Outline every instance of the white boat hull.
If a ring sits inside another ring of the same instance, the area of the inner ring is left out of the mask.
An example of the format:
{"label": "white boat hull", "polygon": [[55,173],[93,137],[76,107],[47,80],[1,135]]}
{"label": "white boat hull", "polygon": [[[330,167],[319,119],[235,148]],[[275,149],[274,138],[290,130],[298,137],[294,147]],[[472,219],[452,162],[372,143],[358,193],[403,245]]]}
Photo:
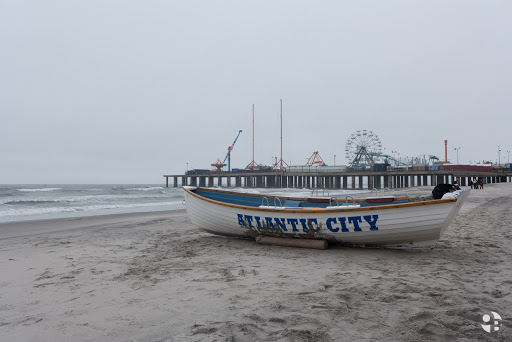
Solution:
{"label": "white boat hull", "polygon": [[351,246],[397,248],[433,248],[462,205],[469,192],[465,192],[457,199],[409,203],[365,208],[336,210],[310,210],[306,209],[296,210],[279,210],[255,208],[223,203],[206,199],[184,188],[187,212],[193,224],[207,232],[219,235],[244,237],[271,236],[319,239]]}

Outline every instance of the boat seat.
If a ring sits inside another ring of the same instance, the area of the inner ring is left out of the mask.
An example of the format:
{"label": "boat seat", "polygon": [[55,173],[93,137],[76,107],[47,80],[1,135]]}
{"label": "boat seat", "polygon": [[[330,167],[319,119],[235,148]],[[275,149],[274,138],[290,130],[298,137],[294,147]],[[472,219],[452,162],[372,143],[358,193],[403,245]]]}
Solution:
{"label": "boat seat", "polygon": [[367,197],[366,200],[367,203],[389,203],[394,201],[396,197],[392,196],[383,196],[381,197]]}
{"label": "boat seat", "polygon": [[283,209],[288,210],[315,210],[324,209],[326,208],[318,207],[286,207]]}
{"label": "boat seat", "polygon": [[362,207],[359,205],[361,204],[354,204],[356,205],[350,204],[348,205],[331,206],[327,206],[326,209],[353,209]]}
{"label": "boat seat", "polygon": [[287,209],[286,207],[276,206],[271,206],[261,205],[257,208],[267,209],[282,210]]}

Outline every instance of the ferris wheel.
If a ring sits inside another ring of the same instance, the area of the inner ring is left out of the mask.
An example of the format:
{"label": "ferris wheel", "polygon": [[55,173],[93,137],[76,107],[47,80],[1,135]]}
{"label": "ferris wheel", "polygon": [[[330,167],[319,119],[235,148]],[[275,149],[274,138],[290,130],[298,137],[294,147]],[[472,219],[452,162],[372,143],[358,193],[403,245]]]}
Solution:
{"label": "ferris wheel", "polygon": [[359,130],[352,134],[351,134],[347,141],[345,148],[346,156],[352,167],[363,168],[373,168],[376,159],[380,158],[382,151],[382,145],[377,135],[373,131],[363,130]]}

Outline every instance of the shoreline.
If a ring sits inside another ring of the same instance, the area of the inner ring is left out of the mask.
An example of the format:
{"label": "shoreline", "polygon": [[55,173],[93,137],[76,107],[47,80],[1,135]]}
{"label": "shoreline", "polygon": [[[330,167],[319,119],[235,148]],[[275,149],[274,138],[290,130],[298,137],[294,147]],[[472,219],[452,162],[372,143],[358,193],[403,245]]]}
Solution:
{"label": "shoreline", "polygon": [[[191,341],[236,340],[287,341],[419,340],[492,341],[512,341],[512,229],[512,184],[503,183],[472,191],[462,209],[434,249],[411,251],[343,247],[335,245],[324,251],[260,245],[251,240],[221,237],[202,232],[192,225],[184,210],[121,214],[0,224],[0,339],[23,341],[94,341],[98,340]],[[489,335],[481,327],[483,315],[498,312],[503,318],[502,330]],[[401,189],[394,193],[412,192]],[[413,192],[426,190],[410,188]]]}
{"label": "shoreline", "polygon": [[4,222],[0,223],[0,239],[14,238],[16,237],[70,231],[80,229],[93,229],[99,226],[122,224],[128,224],[127,220],[143,220],[147,218],[157,219],[162,217],[173,216],[177,214],[186,215],[186,209],[177,209],[173,210],[138,212],[114,214],[108,214],[84,216],[64,218],[40,219],[22,221]]}

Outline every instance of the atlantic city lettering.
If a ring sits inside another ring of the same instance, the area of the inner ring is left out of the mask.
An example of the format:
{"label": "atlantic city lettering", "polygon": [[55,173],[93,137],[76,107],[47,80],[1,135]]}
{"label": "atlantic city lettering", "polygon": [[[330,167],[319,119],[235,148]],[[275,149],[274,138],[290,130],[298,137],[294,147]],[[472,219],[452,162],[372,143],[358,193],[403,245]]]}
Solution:
{"label": "atlantic city lettering", "polygon": [[[237,214],[239,225],[245,227],[252,228],[278,230],[296,232],[302,231],[305,232],[311,231],[315,232],[319,232],[322,225],[316,218],[300,218],[289,218],[263,217],[248,215]],[[325,225],[330,232],[347,232],[352,231],[356,232],[368,229],[372,231],[378,230],[377,224],[378,215],[367,215],[363,216],[335,217],[325,219]]]}

